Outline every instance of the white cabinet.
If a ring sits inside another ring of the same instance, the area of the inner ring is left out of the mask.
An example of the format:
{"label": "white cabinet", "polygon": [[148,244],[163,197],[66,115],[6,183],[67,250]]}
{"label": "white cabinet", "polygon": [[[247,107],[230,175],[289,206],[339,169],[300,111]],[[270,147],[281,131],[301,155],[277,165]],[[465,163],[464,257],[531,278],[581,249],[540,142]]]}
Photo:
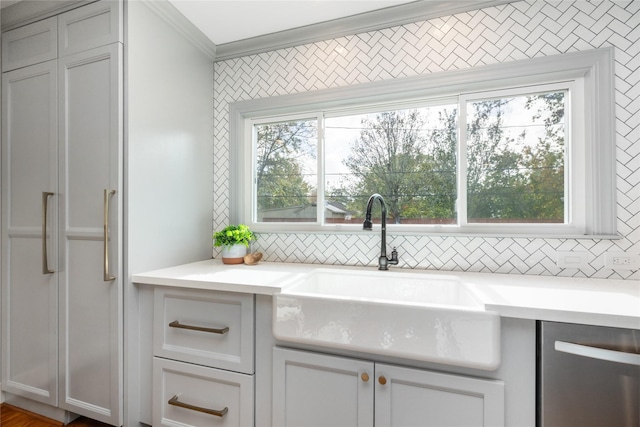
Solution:
{"label": "white cabinet", "polygon": [[60,330],[64,332],[60,334],[60,407],[99,420],[119,425],[121,417],[122,363],[123,358],[121,237],[122,211],[122,126],[121,122],[122,112],[122,46],[117,43],[71,55],[59,60],[60,164],[58,203],[60,208],[59,241]]}
{"label": "white cabinet", "polygon": [[244,374],[154,357],[154,399],[158,399],[157,412],[154,417],[154,426],[201,426],[210,425],[230,427],[241,426],[253,426],[253,415],[254,397],[253,376]]}
{"label": "white cabinet", "polygon": [[63,14],[58,17],[58,48],[60,57],[68,55],[93,48],[123,41],[122,6],[121,2],[117,0],[102,0],[80,8],[75,9]]}
{"label": "white cabinet", "polygon": [[374,363],[366,361],[279,348],[275,348],[273,355],[273,426],[290,426],[322,427],[333,426],[369,427],[373,426],[374,408]]}
{"label": "white cabinet", "polygon": [[162,357],[250,374],[254,373],[254,299],[253,295],[219,292],[203,292],[157,288],[154,292],[154,355]]}
{"label": "white cabinet", "polygon": [[478,426],[504,426],[504,387],[502,382],[434,372],[377,363],[375,367],[376,394],[375,425],[379,427],[399,427],[418,426],[423,427]]}
{"label": "white cabinet", "polygon": [[273,355],[273,425],[281,427],[288,426],[366,426],[423,427],[468,426],[504,426],[504,384],[500,381],[472,378],[315,353],[275,347]]}
{"label": "white cabinet", "polygon": [[[122,424],[122,377],[123,355],[122,299],[122,153],[123,141],[122,118],[122,44],[116,43],[85,50],[41,63],[42,55],[33,45],[43,46],[42,37],[52,37],[53,21],[62,35],[68,29],[69,15],[48,18],[46,27],[39,22],[3,34],[3,56],[9,44],[12,67],[25,66],[3,74],[2,193],[2,352],[3,390],[24,397],[114,425]],[[95,16],[96,3],[70,12],[78,23],[83,16]],[[111,15],[121,16],[119,2],[99,2],[100,9],[107,5]],[[87,39],[101,30],[99,26],[84,26]],[[30,40],[28,49],[22,55],[19,40]]]}
{"label": "white cabinet", "polygon": [[[213,104],[213,66],[211,42],[199,33],[167,1],[88,1],[38,2],[22,1],[3,8],[2,63],[4,75],[2,141],[2,279],[2,339],[3,386],[6,401],[61,421],[70,415],[62,408],[113,424],[152,424],[152,319],[153,290],[141,290],[127,279],[134,273],[205,259],[211,256],[211,224]],[[55,194],[46,197],[46,239],[42,239],[42,192]],[[108,196],[108,238],[104,240],[104,189]],[[42,274],[42,243],[46,244],[49,274]],[[126,62],[122,56],[123,26],[127,26]],[[128,374],[123,374],[123,333],[125,341]],[[104,281],[104,266],[117,279]],[[122,61],[127,82],[123,97]],[[105,242],[108,256],[105,264]]]}
{"label": "white cabinet", "polygon": [[57,405],[58,294],[57,224],[59,199],[49,195],[58,194],[57,165],[58,138],[57,131],[57,61],[50,61],[2,74],[2,197],[2,366],[3,390],[41,402],[53,405]]}
{"label": "white cabinet", "polygon": [[153,422],[153,426],[199,426],[213,424],[222,426],[253,426],[254,420],[254,295],[156,287],[154,293]]}
{"label": "white cabinet", "polygon": [[58,55],[57,42],[58,21],[56,17],[52,17],[47,19],[6,32],[2,36],[2,71],[4,72],[47,61],[56,59]]}

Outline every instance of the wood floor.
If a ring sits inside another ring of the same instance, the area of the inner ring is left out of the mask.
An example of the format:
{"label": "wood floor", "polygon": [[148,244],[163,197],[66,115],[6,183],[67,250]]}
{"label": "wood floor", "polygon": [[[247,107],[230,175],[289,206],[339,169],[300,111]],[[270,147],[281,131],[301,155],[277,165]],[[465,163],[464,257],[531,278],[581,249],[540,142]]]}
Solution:
{"label": "wood floor", "polygon": [[[5,427],[59,427],[63,426],[63,423],[40,416],[5,403],[0,404],[0,426]],[[68,424],[68,426],[77,427],[111,427],[106,424],[102,423],[82,417],[81,417]]]}

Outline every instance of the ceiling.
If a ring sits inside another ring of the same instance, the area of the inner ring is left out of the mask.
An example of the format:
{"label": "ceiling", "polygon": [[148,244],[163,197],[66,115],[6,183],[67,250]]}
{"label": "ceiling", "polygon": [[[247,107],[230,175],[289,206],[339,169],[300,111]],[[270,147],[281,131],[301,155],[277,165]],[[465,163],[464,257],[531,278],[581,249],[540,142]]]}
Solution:
{"label": "ceiling", "polygon": [[411,2],[416,0],[169,0],[175,7],[216,45],[228,43],[305,26],[333,20]]}

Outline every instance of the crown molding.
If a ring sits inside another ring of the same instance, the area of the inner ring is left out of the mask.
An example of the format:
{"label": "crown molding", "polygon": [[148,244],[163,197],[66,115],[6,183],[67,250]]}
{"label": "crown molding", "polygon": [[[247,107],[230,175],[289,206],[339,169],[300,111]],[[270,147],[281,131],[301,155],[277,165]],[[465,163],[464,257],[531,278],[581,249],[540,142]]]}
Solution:
{"label": "crown molding", "polygon": [[[412,23],[469,11],[511,3],[519,0],[420,0],[369,12],[237,41],[216,45],[210,40],[176,9],[169,1],[163,0],[143,1],[148,6],[215,61],[220,61],[326,40]],[[2,9],[0,23],[3,32],[32,22],[50,17],[98,0],[23,0]]]}
{"label": "crown molding", "polygon": [[213,60],[216,56],[216,45],[208,38],[190,21],[180,13],[178,9],[166,0],[144,0],[143,3],[163,19],[184,37],[206,54]]}
{"label": "crown molding", "polygon": [[435,18],[514,2],[514,0],[457,1],[451,0],[419,0],[413,2],[320,23],[227,43],[216,45],[216,54],[215,61],[219,61],[281,49],[355,34],[368,32],[401,25]]}

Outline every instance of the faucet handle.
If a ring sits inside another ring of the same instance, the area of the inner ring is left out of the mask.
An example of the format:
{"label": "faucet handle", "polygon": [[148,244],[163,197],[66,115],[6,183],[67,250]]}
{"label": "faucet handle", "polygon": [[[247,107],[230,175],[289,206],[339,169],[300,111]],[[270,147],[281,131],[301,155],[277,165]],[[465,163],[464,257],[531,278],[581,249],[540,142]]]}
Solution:
{"label": "faucet handle", "polygon": [[396,249],[396,247],[393,247],[391,254],[391,258],[390,261],[395,262],[397,265],[398,259],[398,253]]}

